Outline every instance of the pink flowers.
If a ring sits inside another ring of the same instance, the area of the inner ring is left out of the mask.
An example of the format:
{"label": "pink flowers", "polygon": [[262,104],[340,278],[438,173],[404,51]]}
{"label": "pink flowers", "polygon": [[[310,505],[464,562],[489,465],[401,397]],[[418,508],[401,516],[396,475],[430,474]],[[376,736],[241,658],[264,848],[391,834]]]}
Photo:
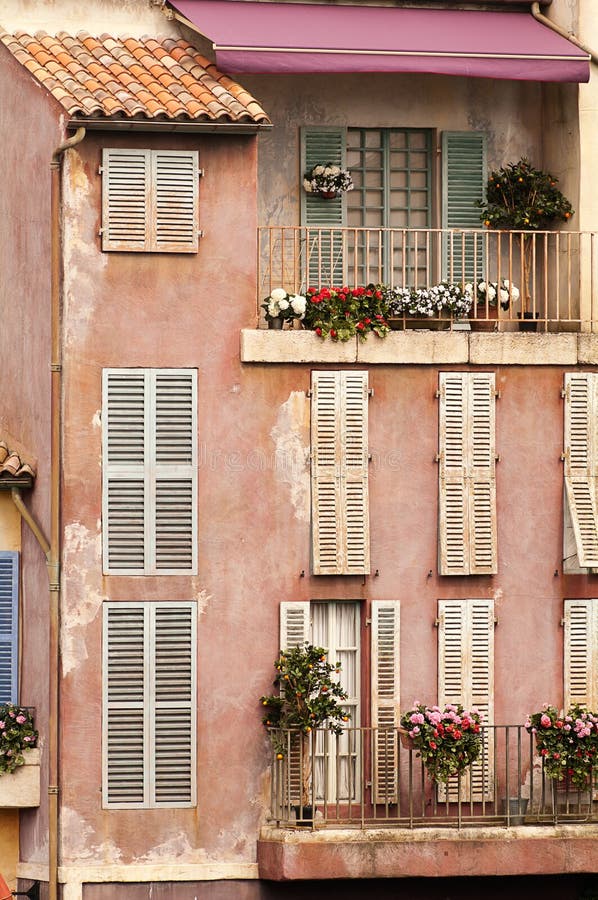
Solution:
{"label": "pink flowers", "polygon": [[540,719],[540,725],[544,728],[549,728],[552,724],[552,722],[550,716],[543,714]]}

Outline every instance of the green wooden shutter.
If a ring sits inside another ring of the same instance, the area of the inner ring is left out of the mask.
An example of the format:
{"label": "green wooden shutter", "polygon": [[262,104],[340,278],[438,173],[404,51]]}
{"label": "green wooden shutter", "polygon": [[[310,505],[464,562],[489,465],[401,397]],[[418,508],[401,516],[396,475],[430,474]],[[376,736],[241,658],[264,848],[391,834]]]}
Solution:
{"label": "green wooden shutter", "polygon": [[374,803],[398,803],[398,728],[400,721],[400,697],[399,693],[400,671],[400,605],[398,601],[372,601],[371,647],[371,713],[372,727],[376,730],[374,740],[373,774]]}
{"label": "green wooden shutter", "polygon": [[[442,136],[442,225],[443,229],[472,230],[481,228],[480,207],[475,204],[483,199],[487,173],[486,148],[486,134],[478,132],[444,132]],[[450,234],[443,239],[443,276],[452,282],[481,280],[484,276],[485,256],[483,234],[475,235]]]}
{"label": "green wooden shutter", "polygon": [[19,581],[19,553],[12,551],[0,551],[0,703],[18,703],[18,613]]}
{"label": "green wooden shutter", "polygon": [[596,494],[598,455],[597,423],[598,407],[598,379],[594,373],[566,373],[565,378],[564,444],[564,476],[566,493],[576,542],[579,566],[591,568],[598,567],[598,506]]}
{"label": "green wooden shutter", "polygon": [[305,255],[303,276],[309,286],[317,287],[338,285],[345,282],[345,251],[342,227],[345,222],[345,201],[343,195],[327,200],[316,194],[307,192],[302,188],[303,176],[318,164],[331,164],[345,167],[346,146],[345,129],[331,128],[306,128],[301,130],[301,218],[305,236]]}

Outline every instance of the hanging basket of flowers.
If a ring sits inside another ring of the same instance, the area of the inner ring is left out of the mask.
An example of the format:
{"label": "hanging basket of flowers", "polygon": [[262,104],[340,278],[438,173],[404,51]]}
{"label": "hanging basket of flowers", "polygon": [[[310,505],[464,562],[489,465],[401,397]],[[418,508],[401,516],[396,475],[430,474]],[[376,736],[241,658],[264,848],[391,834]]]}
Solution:
{"label": "hanging basket of flowers", "polygon": [[470,711],[465,710],[461,704],[448,704],[443,708],[436,706],[431,707],[415,702],[412,709],[403,714],[400,721],[401,728],[406,731],[412,743],[412,747],[421,758],[426,769],[432,780],[437,783],[445,783],[452,777],[462,774],[480,755],[482,747],[481,714],[474,708]]}
{"label": "hanging basket of flowers", "polygon": [[305,192],[318,194],[325,199],[334,199],[340,194],[352,190],[354,186],[352,178],[348,170],[332,164],[316,164],[304,177],[303,184]]}
{"label": "hanging basket of flowers", "polygon": [[537,748],[542,758],[544,772],[549,778],[559,781],[566,779],[578,789],[583,790],[588,786],[598,752],[598,717],[580,705],[573,705],[566,714],[562,714],[553,706],[545,704],[540,711],[529,715],[525,725],[529,733],[534,735]]}

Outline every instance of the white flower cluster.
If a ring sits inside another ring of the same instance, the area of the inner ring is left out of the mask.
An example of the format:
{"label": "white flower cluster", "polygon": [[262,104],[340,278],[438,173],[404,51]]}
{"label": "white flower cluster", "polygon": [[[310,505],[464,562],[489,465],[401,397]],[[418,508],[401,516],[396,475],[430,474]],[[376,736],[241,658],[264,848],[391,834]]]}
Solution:
{"label": "white flower cluster", "polygon": [[282,288],[275,288],[264,302],[262,306],[268,318],[275,318],[280,317],[284,319],[290,319],[295,318],[304,319],[306,310],[306,297],[298,294],[290,295]]}
{"label": "white flower cluster", "polygon": [[389,309],[390,315],[407,315],[419,317],[434,317],[445,311],[449,312],[458,317],[467,315],[471,308],[473,301],[472,285],[467,285],[463,288],[459,285],[442,282],[440,284],[427,288],[414,289],[406,288],[390,289],[387,295],[389,302]]}
{"label": "white flower cluster", "polygon": [[[491,306],[496,306],[497,300],[501,303],[502,308],[506,311],[509,307],[511,302],[515,303],[519,300],[520,294],[519,290],[513,283],[506,279],[501,279],[500,283],[494,282],[478,281],[476,288],[477,302],[481,304],[487,303]],[[469,284],[464,287],[473,290],[473,285]]]}
{"label": "white flower cluster", "polygon": [[354,188],[353,180],[348,170],[339,168],[339,166],[330,164],[324,165],[319,164],[313,167],[311,171],[304,176],[303,185],[305,191],[309,193],[328,192],[332,193],[349,191]]}

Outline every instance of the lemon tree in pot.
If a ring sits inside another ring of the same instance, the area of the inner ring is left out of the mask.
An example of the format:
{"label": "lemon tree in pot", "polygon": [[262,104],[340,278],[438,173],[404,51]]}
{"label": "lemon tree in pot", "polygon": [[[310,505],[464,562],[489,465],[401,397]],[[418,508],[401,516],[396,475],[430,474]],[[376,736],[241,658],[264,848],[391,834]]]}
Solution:
{"label": "lemon tree in pot", "polygon": [[314,732],[321,727],[339,736],[350,717],[342,704],[348,697],[338,680],[341,668],[340,663],[330,664],[325,648],[307,644],[280,653],[274,664],[276,671],[275,683],[277,694],[260,696],[260,703],[266,710],[262,720],[271,741],[277,760],[292,766],[294,757],[298,763],[300,774],[300,806],[306,819],[310,817],[308,811],[312,804],[312,757]]}

